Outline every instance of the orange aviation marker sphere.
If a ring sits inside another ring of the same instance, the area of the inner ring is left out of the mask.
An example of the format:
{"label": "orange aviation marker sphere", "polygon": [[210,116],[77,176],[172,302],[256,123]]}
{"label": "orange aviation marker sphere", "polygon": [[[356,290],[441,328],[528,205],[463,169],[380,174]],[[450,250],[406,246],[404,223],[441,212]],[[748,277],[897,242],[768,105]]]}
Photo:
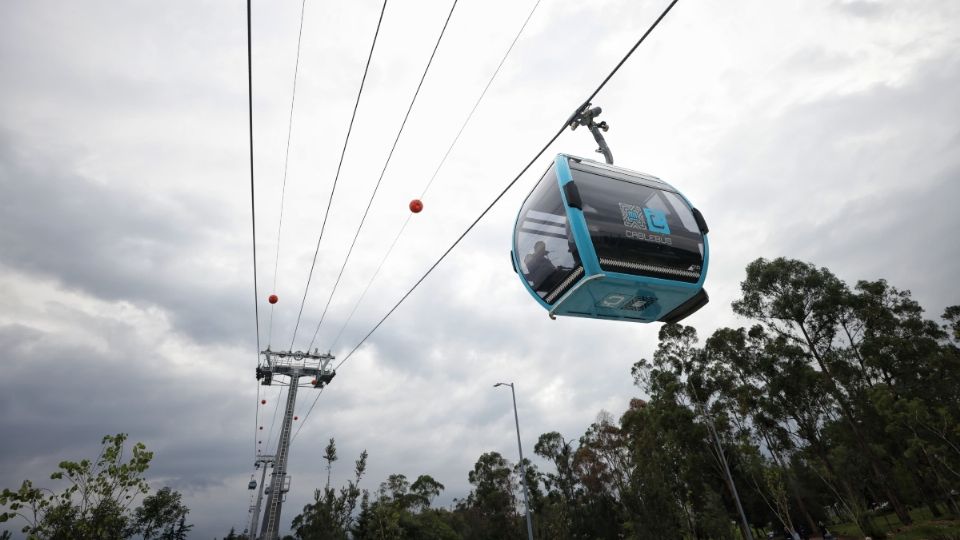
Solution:
{"label": "orange aviation marker sphere", "polygon": [[294,416],[293,418],[294,420],[298,420],[298,416]]}
{"label": "orange aviation marker sphere", "polygon": [[266,404],[266,400],[264,398],[262,401],[261,399],[261,404]]}
{"label": "orange aviation marker sphere", "polygon": [[421,212],[423,208],[423,204],[421,200],[417,199],[413,199],[409,204],[410,211],[414,213],[418,213]]}
{"label": "orange aviation marker sphere", "polygon": [[278,296],[275,294],[273,294],[268,297],[269,304],[276,304],[278,301]]}

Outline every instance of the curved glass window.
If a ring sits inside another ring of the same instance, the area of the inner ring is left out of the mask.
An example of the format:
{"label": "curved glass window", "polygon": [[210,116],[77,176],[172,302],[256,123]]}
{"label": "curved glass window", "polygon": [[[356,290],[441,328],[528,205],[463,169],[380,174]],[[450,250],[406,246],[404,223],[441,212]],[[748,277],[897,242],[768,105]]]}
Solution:
{"label": "curved glass window", "polygon": [[546,302],[552,304],[581,277],[584,273],[567,218],[565,206],[562,201],[554,167],[551,166],[525,201],[520,212],[515,232],[514,248],[520,271],[532,289]]}
{"label": "curved glass window", "polygon": [[625,174],[608,175],[606,170],[570,160],[571,173],[583,200],[583,210],[590,235],[602,269],[610,271],[687,282],[697,282],[700,278],[703,262],[703,239],[691,210],[684,200],[664,184],[637,177],[632,180]]}

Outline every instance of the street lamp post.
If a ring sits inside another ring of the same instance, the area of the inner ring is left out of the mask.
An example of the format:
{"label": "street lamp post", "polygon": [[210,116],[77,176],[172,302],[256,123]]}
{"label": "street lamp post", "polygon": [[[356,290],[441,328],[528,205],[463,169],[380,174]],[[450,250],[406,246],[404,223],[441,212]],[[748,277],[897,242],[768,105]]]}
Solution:
{"label": "street lamp post", "polygon": [[526,523],[528,536],[528,540],[533,540],[532,522],[524,462],[520,434],[518,417],[516,403],[514,383],[496,383],[493,387],[505,386],[509,386],[511,390],[517,437],[519,455],[520,457],[520,469],[526,513]]}

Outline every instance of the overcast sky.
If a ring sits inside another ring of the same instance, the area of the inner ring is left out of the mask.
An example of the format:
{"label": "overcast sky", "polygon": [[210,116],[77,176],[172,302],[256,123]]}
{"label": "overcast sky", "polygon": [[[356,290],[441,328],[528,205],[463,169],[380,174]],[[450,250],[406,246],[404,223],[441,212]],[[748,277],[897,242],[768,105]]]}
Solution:
{"label": "overcast sky", "polygon": [[[269,427],[279,388],[264,389],[267,408],[255,419],[257,360],[250,231],[245,12],[243,2],[58,2],[15,0],[0,5],[0,487],[16,487],[25,477],[43,485],[59,460],[95,456],[102,435],[124,431],[156,453],[149,480],[155,489],[167,484],[184,493],[196,537],[221,536],[246,523],[257,425]],[[704,337],[720,326],[749,324],[730,311],[747,263],[759,257],[793,257],[829,268],[846,281],[883,278],[915,295],[932,319],[960,300],[955,279],[960,272],[960,93],[960,3],[953,0],[682,1],[598,97],[617,164],[656,175],[680,188],[711,225],[710,304],[687,321]],[[468,493],[467,472],[484,450],[517,459],[509,392],[491,384],[514,380],[525,449],[530,456],[539,433],[556,430],[575,440],[602,409],[618,416],[639,392],[629,374],[632,363],[654,352],[658,326],[568,318],[552,321],[523,288],[507,261],[513,220],[523,198],[558,151],[594,158],[592,138],[581,130],[566,133],[336,376],[292,446],[289,471],[294,478],[283,518],[284,528],[325,480],[320,456],[328,437],[337,438],[336,483],[346,479],[361,449],[371,453],[363,487],[373,489],[391,473],[430,474],[447,486],[440,504]],[[316,342],[342,358],[525,164],[666,6],[666,0],[543,0],[481,105],[340,340],[332,343],[385,251],[522,23],[535,0],[460,0]],[[277,272],[277,231],[300,2],[254,2],[254,109],[261,344],[282,350],[289,343],[355,96],[381,4],[377,1],[325,3],[307,0]],[[321,248],[296,347],[306,347],[450,4],[449,0],[390,1]],[[316,393],[304,389],[296,406],[301,422]],[[279,294],[271,328],[267,294]]]}

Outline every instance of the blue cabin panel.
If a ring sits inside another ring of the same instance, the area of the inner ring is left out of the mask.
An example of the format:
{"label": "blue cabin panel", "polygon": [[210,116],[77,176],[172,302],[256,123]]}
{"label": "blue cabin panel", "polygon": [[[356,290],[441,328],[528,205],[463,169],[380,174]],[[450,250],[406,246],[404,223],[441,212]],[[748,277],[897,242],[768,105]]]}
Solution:
{"label": "blue cabin panel", "polygon": [[514,267],[528,291],[553,316],[572,316],[640,322],[677,321],[701,308],[709,299],[703,289],[709,256],[705,222],[683,195],[668,184],[654,177],[621,168],[560,154],[524,202],[515,225],[512,255]]}

